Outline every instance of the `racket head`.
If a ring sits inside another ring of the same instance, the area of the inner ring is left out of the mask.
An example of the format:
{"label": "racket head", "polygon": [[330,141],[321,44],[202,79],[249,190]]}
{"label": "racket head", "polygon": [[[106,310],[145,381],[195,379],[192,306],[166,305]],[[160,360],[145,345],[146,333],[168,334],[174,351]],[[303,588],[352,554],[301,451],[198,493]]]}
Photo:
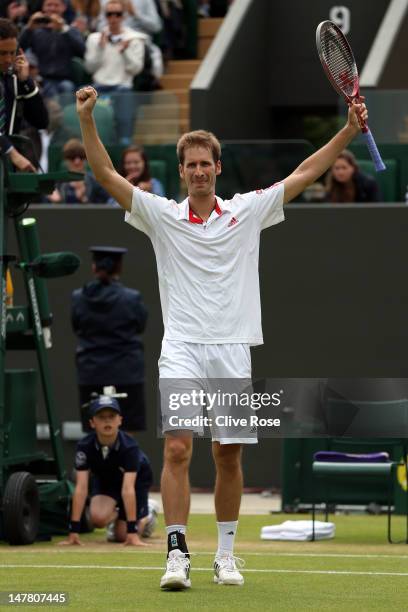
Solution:
{"label": "racket head", "polygon": [[359,76],[354,56],[350,46],[346,38],[340,29],[333,22],[326,20],[319,24],[316,31],[316,44],[319,57],[324,70],[334,89],[349,102],[359,97]]}

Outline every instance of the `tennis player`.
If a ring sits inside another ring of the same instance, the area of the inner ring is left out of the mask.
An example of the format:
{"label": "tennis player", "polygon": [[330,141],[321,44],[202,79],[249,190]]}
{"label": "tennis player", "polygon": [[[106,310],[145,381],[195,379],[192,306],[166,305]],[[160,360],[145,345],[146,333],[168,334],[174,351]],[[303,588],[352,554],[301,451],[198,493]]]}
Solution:
{"label": "tennis player", "polygon": [[[251,379],[250,346],[262,344],[262,336],[258,270],[259,232],[284,220],[283,204],[289,202],[320,177],[360,131],[358,118],[367,119],[365,103],[350,106],[346,125],[323,147],[303,162],[286,179],[266,189],[238,195],[224,201],[215,195],[216,178],[221,172],[221,146],[213,134],[201,130],[184,134],[178,143],[179,172],[187,187],[188,197],[180,203],[142,191],[118,174],[98,136],[92,113],[98,95],[93,87],[84,87],[77,92],[77,107],[88,161],[97,180],[126,211],[125,221],[151,238],[156,255],[164,326],[165,331],[159,363],[160,381],[224,379]],[[190,587],[190,561],[185,537],[190,501],[188,470],[192,453],[192,436],[197,427],[180,424],[170,428],[170,418],[164,405],[163,421],[165,434],[164,459],[161,487],[168,540],[167,569],[161,580],[161,587],[167,589],[184,589]],[[212,447],[216,470],[215,504],[218,532],[218,545],[214,565],[214,582],[227,585],[242,585],[244,581],[233,554],[242,490],[241,450],[243,444],[257,442],[252,431],[243,429],[239,433],[212,427]]]}

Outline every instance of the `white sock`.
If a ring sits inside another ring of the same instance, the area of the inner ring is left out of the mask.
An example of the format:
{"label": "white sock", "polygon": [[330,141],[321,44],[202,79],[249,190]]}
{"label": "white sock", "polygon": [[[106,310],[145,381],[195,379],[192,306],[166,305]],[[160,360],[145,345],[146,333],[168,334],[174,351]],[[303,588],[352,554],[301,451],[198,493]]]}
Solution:
{"label": "white sock", "polygon": [[166,526],[166,534],[168,535],[171,533],[175,532],[179,532],[183,534],[184,536],[186,533],[186,525],[176,524],[172,525]]}
{"label": "white sock", "polygon": [[233,554],[233,552],[235,537],[237,531],[238,521],[230,521],[228,522],[217,522],[218,534],[218,549],[216,554],[219,555]]}

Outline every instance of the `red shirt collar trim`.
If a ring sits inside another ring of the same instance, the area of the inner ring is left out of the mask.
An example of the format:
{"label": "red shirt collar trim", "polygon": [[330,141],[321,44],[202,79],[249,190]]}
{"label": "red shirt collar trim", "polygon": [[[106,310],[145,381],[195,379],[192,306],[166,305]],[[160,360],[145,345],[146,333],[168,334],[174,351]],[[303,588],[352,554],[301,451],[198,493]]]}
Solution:
{"label": "red shirt collar trim", "polygon": [[[194,213],[190,206],[189,200],[188,202],[188,218],[191,223],[202,224],[203,224],[203,220],[197,215]],[[215,197],[215,202],[214,209],[217,214],[220,215],[222,214],[222,210],[219,205],[217,200]]]}

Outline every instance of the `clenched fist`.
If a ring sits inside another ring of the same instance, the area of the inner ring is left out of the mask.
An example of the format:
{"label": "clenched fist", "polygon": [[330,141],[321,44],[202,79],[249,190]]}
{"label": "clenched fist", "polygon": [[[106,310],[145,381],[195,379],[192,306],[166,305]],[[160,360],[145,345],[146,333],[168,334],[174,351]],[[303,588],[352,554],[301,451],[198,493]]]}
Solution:
{"label": "clenched fist", "polygon": [[97,99],[97,92],[93,86],[87,86],[80,89],[76,92],[76,97],[77,101],[76,105],[78,114],[81,115],[91,115]]}

